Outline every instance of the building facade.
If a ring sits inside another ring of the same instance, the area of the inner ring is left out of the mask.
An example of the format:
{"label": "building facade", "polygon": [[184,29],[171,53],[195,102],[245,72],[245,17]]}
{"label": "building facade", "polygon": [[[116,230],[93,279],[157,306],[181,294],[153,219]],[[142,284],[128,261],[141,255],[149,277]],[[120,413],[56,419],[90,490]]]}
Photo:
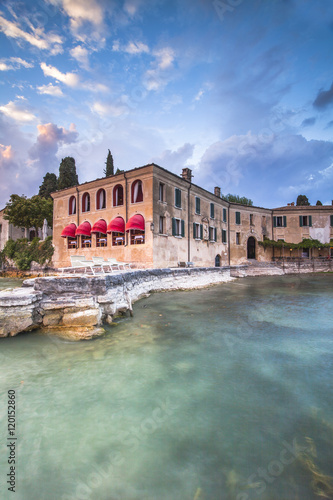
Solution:
{"label": "building facade", "polygon": [[[14,226],[14,225],[4,218],[4,214],[5,208],[0,211],[0,251],[3,250],[6,243],[9,239],[16,241],[17,239],[26,238],[30,241],[36,236],[36,232],[34,228],[28,229]],[[37,235],[40,239],[45,239],[46,236],[52,236],[52,229],[46,226],[46,234],[39,228]]]}
{"label": "building facade", "polygon": [[181,262],[192,262],[196,266],[222,266],[242,263],[250,259],[269,261],[273,256],[273,250],[263,248],[257,243],[265,238],[298,243],[305,238],[314,238],[326,243],[333,239],[333,206],[299,207],[291,205],[275,209],[269,209],[230,203],[222,199],[220,188],[216,187],[213,194],[193,183],[191,169],[184,168],[180,177],[153,163],[135,169],[99,179],[53,193],[54,204],[53,241],[55,249],[53,260],[55,267],[70,266],[70,255],[82,255],[89,259],[96,256],[134,263],[140,267],[175,267]]}

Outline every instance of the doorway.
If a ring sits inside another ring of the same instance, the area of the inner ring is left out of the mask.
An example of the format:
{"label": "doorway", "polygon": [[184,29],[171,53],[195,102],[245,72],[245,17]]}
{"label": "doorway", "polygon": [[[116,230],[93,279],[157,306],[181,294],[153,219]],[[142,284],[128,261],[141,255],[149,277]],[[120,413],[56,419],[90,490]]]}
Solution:
{"label": "doorway", "polygon": [[256,259],[255,252],[255,238],[251,236],[251,237],[248,238],[247,247],[247,259]]}
{"label": "doorway", "polygon": [[221,265],[221,260],[220,255],[216,255],[215,260],[215,267],[220,267]]}

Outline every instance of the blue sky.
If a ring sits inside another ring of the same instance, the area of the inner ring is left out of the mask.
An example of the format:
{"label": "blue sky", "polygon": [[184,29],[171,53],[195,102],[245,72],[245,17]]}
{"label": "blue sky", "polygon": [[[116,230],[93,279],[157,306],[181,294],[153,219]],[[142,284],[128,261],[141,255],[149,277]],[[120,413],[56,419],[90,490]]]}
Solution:
{"label": "blue sky", "polygon": [[115,167],[127,170],[153,162],[178,174],[184,166],[191,166],[194,175],[193,182],[211,191],[218,185],[224,194],[232,193],[251,198],[255,205],[273,208],[296,200],[297,194],[306,194],[313,205],[318,200],[330,205],[333,195],[333,7],[331,0],[202,0],[45,0],[23,1],[3,0],[0,7],[0,209],[13,193],[31,195],[36,194],[46,172],[58,173],[60,161],[65,156],[74,156],[80,183],[102,177],[108,149],[113,153]]}

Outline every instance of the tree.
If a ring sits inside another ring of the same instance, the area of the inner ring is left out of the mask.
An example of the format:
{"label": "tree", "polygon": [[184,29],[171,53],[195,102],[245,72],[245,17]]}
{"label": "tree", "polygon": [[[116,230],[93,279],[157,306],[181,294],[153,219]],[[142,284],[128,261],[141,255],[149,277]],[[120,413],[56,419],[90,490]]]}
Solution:
{"label": "tree", "polygon": [[317,206],[322,206],[322,202],[319,200],[317,200],[316,205]]}
{"label": "tree", "polygon": [[118,167],[115,174],[116,174],[116,175],[120,173],[123,173],[124,171],[125,170],[120,170]]}
{"label": "tree", "polygon": [[306,195],[299,195],[297,198],[296,205],[299,206],[310,206],[310,204]]}
{"label": "tree", "polygon": [[230,202],[238,203],[244,205],[252,206],[253,205],[253,201],[252,200],[245,197],[241,197],[237,195],[235,195],[228,193],[230,194],[224,195],[222,195],[222,198],[227,201]]}
{"label": "tree", "polygon": [[50,193],[56,191],[58,188],[58,181],[57,176],[53,173],[46,173],[46,175],[44,176],[42,184],[39,187],[39,191],[38,195],[46,199],[51,198]]}
{"label": "tree", "polygon": [[23,227],[27,229],[33,228],[37,231],[43,227],[44,219],[46,219],[49,227],[52,227],[53,215],[53,202],[52,198],[46,199],[36,195],[29,199],[23,195],[21,196],[14,194],[10,196],[10,201],[6,204],[4,218],[16,227]]}
{"label": "tree", "polygon": [[104,173],[106,177],[114,175],[114,164],[112,155],[109,148],[106,163],[106,168],[104,169]]}
{"label": "tree", "polygon": [[75,159],[71,157],[67,157],[62,160],[59,169],[58,188],[59,190],[78,185],[79,181],[78,180],[78,176],[76,172]]}

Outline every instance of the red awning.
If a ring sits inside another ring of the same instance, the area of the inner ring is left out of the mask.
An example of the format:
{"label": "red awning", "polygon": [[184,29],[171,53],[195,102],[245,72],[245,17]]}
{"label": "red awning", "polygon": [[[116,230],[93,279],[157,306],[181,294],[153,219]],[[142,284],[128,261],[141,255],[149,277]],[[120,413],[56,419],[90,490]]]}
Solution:
{"label": "red awning", "polygon": [[77,229],[76,230],[75,235],[81,235],[90,236],[91,234],[91,226],[89,222],[88,221],[84,221],[86,222],[81,223]]}
{"label": "red awning", "polygon": [[126,225],[126,231],[128,231],[132,229],[144,231],[145,229],[145,223],[144,218],[142,215],[136,214],[130,218]]}
{"label": "red awning", "polygon": [[74,238],[75,236],[76,228],[76,224],[72,223],[70,224],[64,228],[61,234],[61,237],[70,237]]}
{"label": "red awning", "polygon": [[92,233],[99,232],[105,235],[106,235],[107,231],[107,225],[105,220],[104,219],[100,219],[94,224],[91,230]]}
{"label": "red awning", "polygon": [[123,218],[119,216],[119,217],[114,218],[109,224],[107,228],[107,232],[109,233],[114,232],[125,233],[125,222]]}

